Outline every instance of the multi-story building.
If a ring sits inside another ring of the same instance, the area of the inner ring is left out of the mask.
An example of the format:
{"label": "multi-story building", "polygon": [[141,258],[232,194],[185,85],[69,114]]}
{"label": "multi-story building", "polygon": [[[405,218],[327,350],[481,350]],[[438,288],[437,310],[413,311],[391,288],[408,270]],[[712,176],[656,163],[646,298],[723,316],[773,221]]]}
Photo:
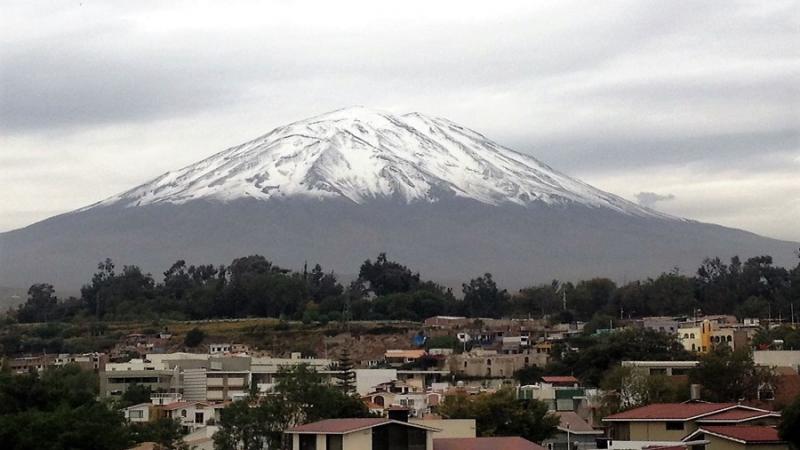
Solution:
{"label": "multi-story building", "polygon": [[282,368],[302,364],[307,365],[321,373],[330,375],[336,371],[329,370],[333,362],[326,359],[301,358],[299,353],[294,353],[291,358],[252,357],[236,354],[212,354],[171,353],[169,354],[149,354],[144,358],[131,360],[125,363],[109,363],[100,374],[101,395],[107,396],[120,394],[133,384],[149,386],[153,391],[180,393],[185,401],[223,401],[232,400],[245,396],[253,384],[261,392],[271,391]]}
{"label": "multi-story building", "polygon": [[40,372],[48,368],[55,367],[61,367],[71,364],[76,364],[84,370],[88,370],[97,372],[102,370],[108,361],[108,356],[104,353],[96,353],[72,354],[50,354],[34,355],[10,358],[6,361],[11,372],[18,374],[23,374],[33,372]]}
{"label": "multi-story building", "polygon": [[500,377],[512,377],[517,370],[530,366],[545,366],[548,359],[548,354],[528,350],[517,354],[500,354],[496,351],[478,349],[469,352],[451,356],[449,360],[450,372],[461,376],[493,378]]}

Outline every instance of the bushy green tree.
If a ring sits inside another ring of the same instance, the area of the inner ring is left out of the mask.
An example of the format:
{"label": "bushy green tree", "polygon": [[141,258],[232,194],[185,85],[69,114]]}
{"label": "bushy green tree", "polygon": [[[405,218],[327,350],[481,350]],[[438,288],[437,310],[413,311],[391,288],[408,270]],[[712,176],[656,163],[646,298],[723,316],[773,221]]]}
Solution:
{"label": "bushy green tree", "polygon": [[442,404],[438,407],[437,412],[446,419],[476,419],[477,433],[479,437],[502,436],[519,436],[535,442],[540,442],[553,434],[560,420],[557,416],[548,413],[548,408],[544,403],[536,400],[516,400],[514,391],[510,389],[504,389],[494,393],[484,393],[473,396],[458,395],[454,396],[448,396]]}
{"label": "bushy green tree", "polygon": [[388,260],[386,253],[380,253],[378,257],[374,263],[370,260],[365,261],[362,265],[359,272],[359,281],[366,284],[365,288],[379,296],[397,293],[409,292],[415,290],[420,281],[420,277],[418,273],[414,273],[407,267],[397,262]]}
{"label": "bushy green tree", "polygon": [[762,385],[769,383],[774,379],[770,369],[756,366],[748,350],[740,349],[733,351],[727,346],[716,346],[708,353],[699,357],[699,365],[690,371],[690,378],[693,383],[697,383],[703,386],[703,400],[722,402],[735,402],[757,398],[758,390]]}
{"label": "bushy green tree", "polygon": [[94,374],[80,370],[77,366],[71,365],[63,368],[49,369],[42,374],[14,375],[4,372],[0,373],[0,441],[4,448],[25,450],[30,449],[56,450],[73,448],[90,449],[126,449],[132,442],[121,413],[112,409],[108,405],[97,400],[97,380]]}
{"label": "bushy green tree", "polygon": [[184,345],[191,348],[196,347],[202,343],[206,336],[205,332],[196,327],[188,331],[185,337],[184,341]]}
{"label": "bushy green tree", "polygon": [[496,318],[501,316],[506,309],[511,297],[505,289],[499,289],[490,273],[487,273],[482,276],[470,280],[470,282],[462,285],[463,291],[463,303],[465,311],[470,317],[485,317]]}
{"label": "bushy green tree", "polygon": [[289,368],[280,368],[274,392],[263,397],[233,403],[222,411],[219,431],[214,435],[215,448],[223,450],[278,448],[285,444],[283,431],[295,425],[331,418],[369,417],[370,413],[359,397],[348,394],[326,382],[322,375],[305,365],[300,365]]}
{"label": "bushy green tree", "polygon": [[161,446],[162,450],[189,450],[189,445],[183,439],[183,434],[181,425],[179,419],[171,419],[167,417],[160,417],[153,421],[149,422],[129,424],[129,430],[132,440],[137,443],[146,442],[154,442]]}
{"label": "bushy green tree", "polygon": [[800,395],[794,399],[794,401],[781,412],[781,422],[778,428],[779,430],[779,436],[790,444],[795,450],[800,449]]}

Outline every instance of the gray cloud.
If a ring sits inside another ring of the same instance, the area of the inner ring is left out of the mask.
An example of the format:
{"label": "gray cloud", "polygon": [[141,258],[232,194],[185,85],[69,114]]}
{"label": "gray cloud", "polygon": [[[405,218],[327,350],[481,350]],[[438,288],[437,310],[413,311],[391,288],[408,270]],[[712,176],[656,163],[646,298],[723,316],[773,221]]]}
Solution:
{"label": "gray cloud", "polygon": [[665,195],[652,192],[640,192],[634,195],[640,205],[646,207],[651,208],[658,202],[673,200],[676,197],[672,194],[667,194]]}
{"label": "gray cloud", "polygon": [[[615,192],[674,192],[675,200],[658,205],[674,214],[746,227],[765,234],[800,240],[796,228],[782,224],[800,216],[800,206],[785,198],[800,197],[800,187],[790,174],[800,172],[800,41],[796,28],[797,1],[751,2],[560,2],[548,4],[520,1],[488,6],[478,2],[414,2],[393,6],[348,2],[283,2],[223,5],[191,2],[55,2],[36,0],[5,3],[0,40],[0,175],[14,186],[0,193],[0,230],[18,227],[56,211],[68,211],[265,132],[276,125],[357,103],[398,112],[420,111],[461,122],[512,148],[532,154],[553,166]],[[772,211],[784,211],[789,220],[749,222],[742,218],[765,214],[734,200],[737,188],[731,178],[759,189]],[[713,184],[696,185],[697,174]],[[713,198],[713,208],[701,206]]]}

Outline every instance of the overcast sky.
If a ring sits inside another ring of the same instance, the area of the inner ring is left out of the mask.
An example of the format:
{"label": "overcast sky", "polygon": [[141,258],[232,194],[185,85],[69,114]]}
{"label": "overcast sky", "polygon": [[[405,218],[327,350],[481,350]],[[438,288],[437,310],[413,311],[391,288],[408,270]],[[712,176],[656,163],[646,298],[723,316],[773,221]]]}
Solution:
{"label": "overcast sky", "polygon": [[552,2],[376,1],[264,2],[257,3],[153,1],[119,2],[90,0],[49,2],[26,0],[2,2],[0,11],[0,231],[12,229],[95,202],[265,132],[279,125],[345,106],[363,105],[398,113],[417,111],[454,120],[598,187],[671,214],[750,230],[770,237],[800,240],[800,1],[676,1]]}

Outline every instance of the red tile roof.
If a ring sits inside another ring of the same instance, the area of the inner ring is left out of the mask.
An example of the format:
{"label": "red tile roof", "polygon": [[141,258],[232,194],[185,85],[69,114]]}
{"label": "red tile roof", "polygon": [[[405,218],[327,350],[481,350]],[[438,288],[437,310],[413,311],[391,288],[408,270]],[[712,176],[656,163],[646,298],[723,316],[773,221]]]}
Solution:
{"label": "red tile roof", "polygon": [[433,439],[433,450],[500,450],[545,450],[543,447],[520,437],[484,437],[482,438],[449,438]]}
{"label": "red tile roof", "polygon": [[757,418],[768,416],[779,417],[781,414],[770,411],[743,409],[745,408],[736,408],[709,415],[697,420],[700,422],[743,422]]}
{"label": "red tile roof", "polygon": [[579,383],[578,379],[573,376],[544,376],[540,378],[545,382],[548,383]]}
{"label": "red tile roof", "polygon": [[161,406],[163,410],[174,410],[188,407],[196,405],[202,408],[202,407],[206,406],[204,403],[192,401],[180,401]]}
{"label": "red tile roof", "polygon": [[289,429],[288,432],[303,433],[347,433],[358,430],[388,423],[390,419],[382,418],[352,418],[350,419],[329,419],[298,426]]}
{"label": "red tile roof", "polygon": [[707,415],[736,407],[737,405],[733,403],[658,403],[637,408],[611,415],[602,420],[607,421],[665,420],[687,420]]}
{"label": "red tile roof", "polygon": [[745,443],[779,443],[783,442],[778,435],[778,431],[774,427],[760,426],[703,426],[696,431],[693,435],[702,433],[716,435],[720,437]]}
{"label": "red tile roof", "polygon": [[385,418],[343,418],[341,419],[328,419],[298,426],[286,430],[287,433],[335,434],[345,434],[391,423],[395,423],[407,426],[424,429],[432,431],[441,431],[438,429],[415,423],[402,422]]}

